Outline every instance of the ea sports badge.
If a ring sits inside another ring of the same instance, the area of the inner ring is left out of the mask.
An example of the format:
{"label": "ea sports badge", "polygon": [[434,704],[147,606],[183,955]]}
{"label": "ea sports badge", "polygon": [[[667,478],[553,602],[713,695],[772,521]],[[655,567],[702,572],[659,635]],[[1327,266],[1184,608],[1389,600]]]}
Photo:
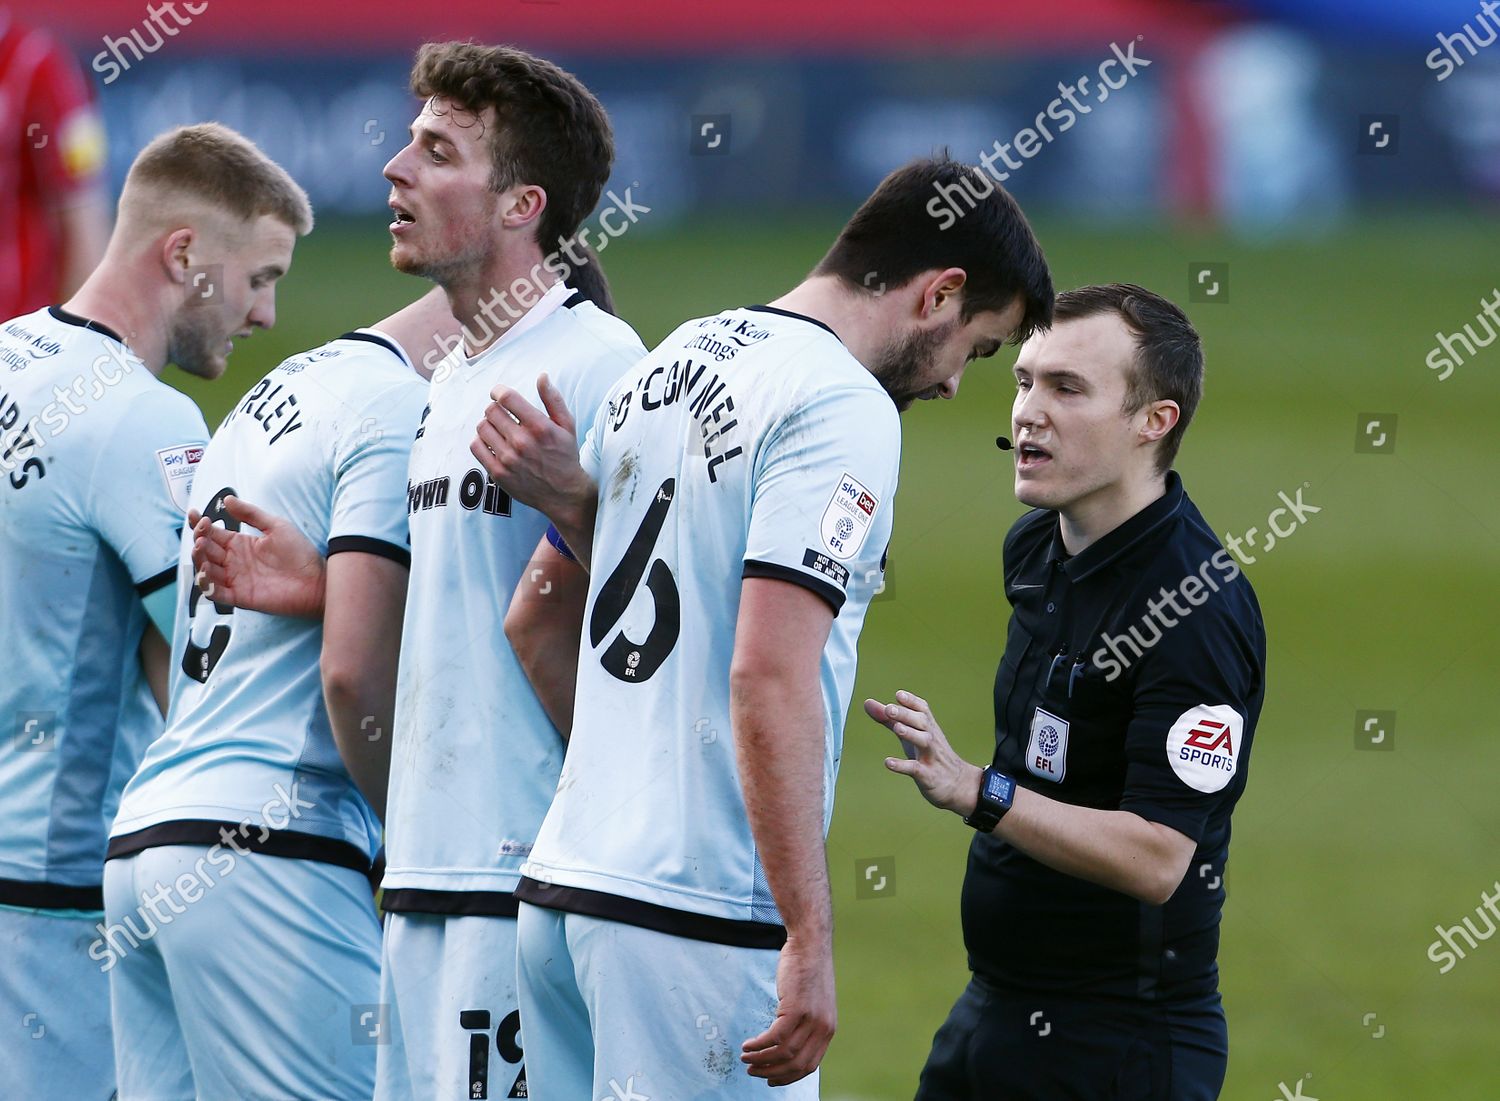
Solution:
{"label": "ea sports badge", "polygon": [[1065,777],[1069,727],[1069,722],[1039,707],[1037,707],[1032,722],[1026,760],[1027,770],[1040,778],[1056,783],[1061,783]]}
{"label": "ea sports badge", "polygon": [[1169,762],[1180,780],[1197,791],[1208,793],[1220,792],[1235,777],[1243,732],[1243,717],[1229,705],[1199,705],[1183,713],[1171,727],[1166,740],[1166,750]]}

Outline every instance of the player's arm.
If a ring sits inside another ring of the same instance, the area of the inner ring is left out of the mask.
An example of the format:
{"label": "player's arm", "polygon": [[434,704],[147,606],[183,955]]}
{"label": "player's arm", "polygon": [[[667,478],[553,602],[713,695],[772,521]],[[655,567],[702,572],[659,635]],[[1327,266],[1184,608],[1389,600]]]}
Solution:
{"label": "player's arm", "polygon": [[831,901],[823,831],[825,722],[820,683],[820,658],[834,618],[828,601],[800,584],[764,577],[747,577],[743,582],[731,672],[731,721],[743,794],[756,849],[788,934],[777,973],[779,1004],[776,1018],[767,1032],[745,1042],[743,1059],[752,1075],[779,1086],[799,1080],[817,1068],[836,1030]]}
{"label": "player's arm", "polygon": [[148,622],[143,633],[139,653],[143,673],[161,714],[165,717],[169,705],[170,653],[170,644],[153,623]]}
{"label": "player's arm", "polygon": [[327,596],[320,664],[324,694],[335,744],[349,773],[376,814],[384,821],[392,736],[397,666],[408,577],[408,567],[384,556],[351,550],[332,555],[327,562]]}
{"label": "player's arm", "polygon": [[192,557],[197,585],[220,603],[271,614],[316,619],[324,614],[328,563],[296,525],[235,496],[224,497],[224,509],[237,520],[258,530],[259,534],[233,532],[192,510],[187,517],[194,533]]}
{"label": "player's arm", "polygon": [[[1196,848],[1196,841],[1172,828],[1124,810],[1112,811],[1076,806],[1018,787],[1011,807],[993,832],[1032,858],[1059,871],[1117,890],[1150,904],[1163,904],[1181,883]],[[964,817],[974,813],[983,769],[961,758],[948,742],[925,699],[899,690],[893,703],[865,700],[865,713],[895,733],[916,755],[911,759],[888,757],[885,764],[889,770],[912,777],[928,802]]]}
{"label": "player's arm", "polygon": [[538,392],[546,410],[538,410],[513,389],[498,385],[491,393],[492,401],[479,424],[470,451],[488,473],[511,497],[547,515],[584,569],[590,564],[598,487],[580,461],[574,419],[561,393],[544,372],[538,379]]}
{"label": "player's arm", "polygon": [[548,716],[564,740],[569,737],[572,723],[583,615],[588,589],[588,573],[574,560],[545,537],[540,542],[511,600],[504,624],[506,637]]}

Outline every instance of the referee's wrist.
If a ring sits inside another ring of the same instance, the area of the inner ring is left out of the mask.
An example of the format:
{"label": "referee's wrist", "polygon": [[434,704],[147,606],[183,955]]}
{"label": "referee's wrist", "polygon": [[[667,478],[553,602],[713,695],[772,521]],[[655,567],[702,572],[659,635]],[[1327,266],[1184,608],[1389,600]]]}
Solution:
{"label": "referee's wrist", "polygon": [[965,762],[964,778],[959,785],[959,798],[951,808],[961,819],[969,819],[978,807],[978,799],[984,771],[983,767]]}

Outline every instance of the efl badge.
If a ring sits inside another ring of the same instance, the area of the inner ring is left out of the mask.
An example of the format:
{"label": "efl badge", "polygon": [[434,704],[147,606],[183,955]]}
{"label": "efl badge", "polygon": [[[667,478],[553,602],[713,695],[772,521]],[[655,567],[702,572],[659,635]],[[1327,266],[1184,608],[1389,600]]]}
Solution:
{"label": "efl badge", "polygon": [[1065,775],[1069,728],[1069,722],[1038,707],[1032,721],[1026,764],[1027,770],[1040,778],[1056,783],[1062,782]]}
{"label": "efl badge", "polygon": [[820,532],[824,543],[835,558],[848,559],[853,557],[863,544],[878,506],[878,499],[859,482],[846,472],[841,476],[822,518]]}
{"label": "efl badge", "polygon": [[1243,717],[1229,705],[1199,705],[1183,713],[1172,726],[1167,736],[1166,749],[1169,761],[1178,778],[1193,789],[1206,793],[1220,792],[1235,777],[1243,730]]}
{"label": "efl badge", "polygon": [[201,461],[205,450],[205,446],[196,444],[157,450],[156,455],[169,495],[179,512],[185,514],[189,506],[189,497],[197,464]]}

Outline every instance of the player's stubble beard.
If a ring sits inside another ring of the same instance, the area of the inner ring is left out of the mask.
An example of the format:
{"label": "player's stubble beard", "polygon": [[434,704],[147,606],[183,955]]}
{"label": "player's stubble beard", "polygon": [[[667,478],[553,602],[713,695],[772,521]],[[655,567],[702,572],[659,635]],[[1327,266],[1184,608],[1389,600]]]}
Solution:
{"label": "player's stubble beard", "polygon": [[189,304],[179,308],[168,335],[167,360],[189,375],[208,380],[218,379],[228,367],[222,349],[230,334],[223,332],[219,321],[220,307]]}
{"label": "player's stubble beard", "polygon": [[952,334],[958,323],[954,321],[940,329],[911,331],[901,337],[892,339],[880,352],[871,370],[896,405],[898,412],[903,412],[921,397],[931,392],[935,393],[939,384],[919,385],[924,378],[930,377],[937,351]]}

